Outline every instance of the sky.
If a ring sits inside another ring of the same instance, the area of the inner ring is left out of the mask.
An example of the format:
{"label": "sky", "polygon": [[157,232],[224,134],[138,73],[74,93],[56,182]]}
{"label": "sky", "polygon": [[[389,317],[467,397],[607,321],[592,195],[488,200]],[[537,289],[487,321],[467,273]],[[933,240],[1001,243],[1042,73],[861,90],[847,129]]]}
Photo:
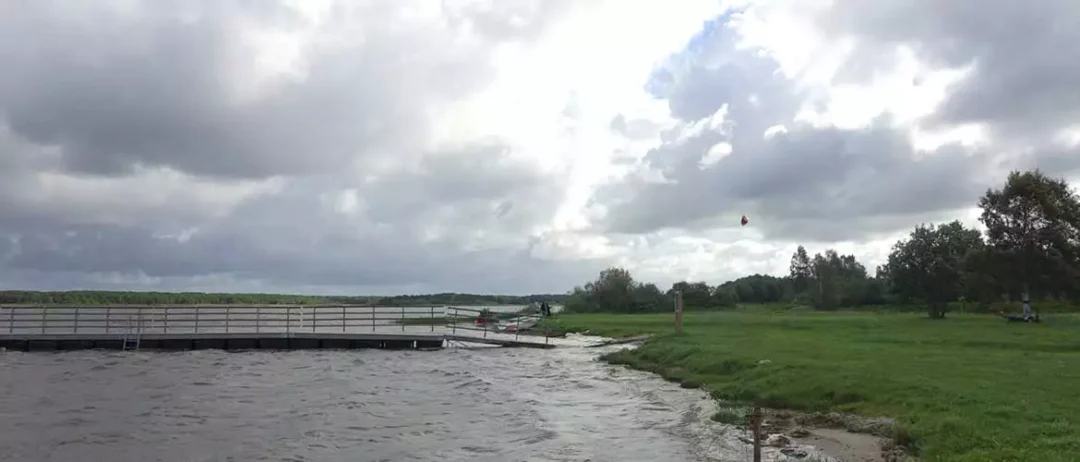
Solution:
{"label": "sky", "polygon": [[718,283],[754,273],[784,275],[796,247],[852,253],[871,270],[886,259],[891,244],[919,224],[960,220],[975,227],[978,197],[1015,169],[1039,168],[1054,176],[1080,180],[1080,3],[1073,0],[771,0],[753,1],[537,0],[30,0],[5,2],[0,11],[0,248],[0,288],[393,294],[454,291],[516,294],[565,292],[611,266],[627,267],[637,279],[667,287],[680,279]]}

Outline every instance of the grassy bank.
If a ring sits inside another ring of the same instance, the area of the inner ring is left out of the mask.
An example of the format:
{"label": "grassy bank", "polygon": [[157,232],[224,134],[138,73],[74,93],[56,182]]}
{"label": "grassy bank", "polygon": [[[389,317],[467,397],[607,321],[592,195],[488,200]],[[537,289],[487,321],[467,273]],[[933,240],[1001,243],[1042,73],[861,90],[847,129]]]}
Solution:
{"label": "grassy bank", "polygon": [[1080,459],[1080,319],[1072,315],[1057,315],[1040,325],[1007,324],[997,317],[981,315],[951,315],[949,319],[935,321],[908,314],[842,313],[784,313],[766,310],[757,312],[686,313],[684,334],[673,334],[672,315],[561,315],[557,322],[561,328],[609,336],[623,336],[650,333],[659,334],[640,348],[608,355],[607,360],[658,373],[689,386],[707,384],[718,398],[743,402],[755,401],[765,406],[812,411],[833,410],[871,416],[890,416],[898,421],[900,442],[909,444],[919,457],[928,461],[1063,461]]}

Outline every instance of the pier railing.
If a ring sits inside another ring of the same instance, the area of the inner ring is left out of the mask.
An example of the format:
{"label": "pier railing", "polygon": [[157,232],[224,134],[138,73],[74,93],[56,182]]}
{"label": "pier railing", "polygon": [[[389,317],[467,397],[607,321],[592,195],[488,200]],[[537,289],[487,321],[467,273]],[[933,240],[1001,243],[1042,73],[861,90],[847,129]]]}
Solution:
{"label": "pier railing", "polygon": [[551,334],[543,324],[545,318],[539,314],[524,312],[496,312],[479,308],[447,307],[445,314],[450,335],[458,335],[459,329],[463,334],[478,336],[486,338],[490,335],[513,335],[514,340],[519,340],[523,333],[530,332],[530,337],[543,336],[546,345],[549,341]]}
{"label": "pier railing", "polygon": [[115,306],[0,306],[0,335],[69,334],[120,334],[133,331],[149,334],[310,332],[317,333],[414,332],[434,332],[445,324],[446,308],[441,306],[405,307],[342,305],[301,306],[295,305],[197,305]]}
{"label": "pier railing", "polygon": [[540,315],[527,312],[492,312],[487,309],[444,306],[425,306],[403,307],[355,305],[155,305],[53,306],[0,306],[0,336],[9,335],[27,336],[69,334],[133,334],[308,333],[403,333],[482,337],[513,338],[517,340],[528,330],[531,338],[543,337],[548,342],[549,333],[541,329],[543,320]]}

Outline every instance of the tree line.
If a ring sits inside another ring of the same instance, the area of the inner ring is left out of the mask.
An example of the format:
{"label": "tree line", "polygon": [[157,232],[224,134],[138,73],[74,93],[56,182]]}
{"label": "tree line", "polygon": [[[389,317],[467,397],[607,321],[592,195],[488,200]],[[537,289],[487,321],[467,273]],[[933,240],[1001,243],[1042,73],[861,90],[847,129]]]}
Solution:
{"label": "tree line", "polygon": [[9,290],[0,292],[0,304],[57,305],[179,305],[212,304],[279,305],[345,304],[383,306],[417,306],[460,305],[464,306],[487,305],[521,305],[542,301],[559,304],[566,298],[566,294],[542,294],[521,296],[454,293],[384,296],[324,296],[252,293],[159,292],[119,291],[27,291]]}
{"label": "tree line", "polygon": [[567,311],[643,313],[671,311],[673,294],[681,292],[686,309],[728,309],[740,303],[784,303],[827,310],[865,306],[922,306],[930,317],[943,318],[950,306],[961,305],[983,313],[1005,304],[1016,304],[1027,294],[1037,310],[1040,304],[1058,307],[1080,303],[1080,198],[1064,179],[1050,177],[1038,170],[1010,172],[1002,188],[988,189],[977,203],[985,232],[964,226],[959,220],[942,224],[920,224],[893,246],[885,264],[876,267],[873,275],[852,255],[843,255],[830,249],[812,256],[800,245],[792,257],[787,276],[752,275],[712,286],[705,282],[678,282],[663,292],[655,284],[635,281],[630,273],[621,267],[603,270],[595,280],[571,290],[565,303]]}

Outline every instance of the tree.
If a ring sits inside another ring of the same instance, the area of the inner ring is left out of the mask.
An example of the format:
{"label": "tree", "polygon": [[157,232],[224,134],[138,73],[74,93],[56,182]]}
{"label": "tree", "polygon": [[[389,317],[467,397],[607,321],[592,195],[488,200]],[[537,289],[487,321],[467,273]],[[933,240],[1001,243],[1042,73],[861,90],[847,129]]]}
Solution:
{"label": "tree", "polygon": [[714,299],[718,307],[727,308],[732,308],[736,306],[739,301],[737,296],[734,290],[728,287],[718,286],[714,291]]}
{"label": "tree", "polygon": [[589,295],[594,304],[602,311],[615,311],[628,312],[633,311],[636,306],[633,295],[634,295],[635,282],[629,271],[622,268],[614,267],[601,271],[597,279],[587,284],[584,289]]}
{"label": "tree", "polygon": [[671,311],[673,308],[672,303],[672,299],[665,294],[653,283],[646,283],[644,284],[636,284],[633,290],[633,298],[634,298],[637,312],[654,312]]}
{"label": "tree", "polygon": [[793,291],[790,278],[784,278],[766,275],[755,274],[720,284],[714,291],[714,296],[722,290],[730,291],[737,301],[745,303],[773,303],[789,299]]}
{"label": "tree", "polygon": [[668,292],[668,296],[673,296],[675,292],[682,292],[684,307],[705,308],[713,305],[713,289],[705,282],[698,282],[690,283],[685,281],[681,281],[674,284]]}
{"label": "tree", "polygon": [[816,253],[811,263],[811,297],[816,308],[822,310],[829,310],[836,309],[840,304],[839,258],[835,250],[829,249],[824,255]]}
{"label": "tree", "polygon": [[796,251],[791,258],[790,271],[790,277],[793,283],[793,286],[796,293],[803,293],[809,289],[809,283],[812,276],[811,262],[806,250],[802,245],[799,245]]}
{"label": "tree", "polygon": [[1080,199],[1063,179],[1050,178],[1038,170],[1024,172],[1014,171],[1010,173],[1003,188],[986,192],[977,205],[982,209],[980,220],[987,228],[987,241],[992,251],[991,258],[997,261],[997,279],[1011,295],[1022,294],[1042,296],[1070,294],[1075,295],[1077,291],[1077,276],[1080,272]]}
{"label": "tree", "polygon": [[910,234],[908,239],[899,241],[894,245],[886,264],[886,270],[892,290],[904,300],[920,300],[926,303],[930,318],[944,318],[948,303],[963,295],[964,261],[969,253],[981,251],[983,245],[982,236],[978,230],[966,229],[958,220],[941,226],[918,226]]}

